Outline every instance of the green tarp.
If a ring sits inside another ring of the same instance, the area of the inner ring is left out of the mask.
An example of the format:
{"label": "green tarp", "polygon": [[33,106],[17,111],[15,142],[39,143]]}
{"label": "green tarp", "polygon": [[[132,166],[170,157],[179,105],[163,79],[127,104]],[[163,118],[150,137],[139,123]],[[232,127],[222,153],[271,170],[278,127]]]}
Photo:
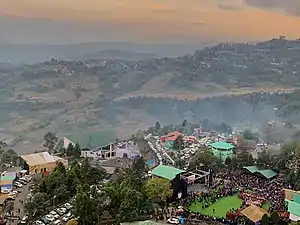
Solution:
{"label": "green tarp", "polygon": [[294,197],[293,201],[299,204],[300,204],[300,195],[294,195]]}
{"label": "green tarp", "polygon": [[173,167],[164,165],[160,165],[156,167],[152,170],[152,175],[153,175],[164,178],[169,180],[173,180],[176,176],[177,175],[186,171]]}
{"label": "green tarp", "polygon": [[277,176],[278,172],[277,174],[275,171],[268,169],[264,170],[260,170],[257,166],[245,166],[247,167],[242,167],[247,170],[251,173],[254,174],[252,173],[257,173],[263,176],[268,179],[270,179],[276,176]]}
{"label": "green tarp", "polygon": [[244,166],[246,167],[242,167],[247,170],[251,173],[254,173],[260,170],[259,169],[257,166]]}
{"label": "green tarp", "polygon": [[278,175],[277,174],[275,171],[268,169],[266,170],[260,170],[256,172],[259,173],[265,177],[265,178],[270,179]]}
{"label": "green tarp", "polygon": [[288,212],[297,216],[300,216],[300,204],[293,201],[287,200],[287,199],[284,201],[288,202]]}

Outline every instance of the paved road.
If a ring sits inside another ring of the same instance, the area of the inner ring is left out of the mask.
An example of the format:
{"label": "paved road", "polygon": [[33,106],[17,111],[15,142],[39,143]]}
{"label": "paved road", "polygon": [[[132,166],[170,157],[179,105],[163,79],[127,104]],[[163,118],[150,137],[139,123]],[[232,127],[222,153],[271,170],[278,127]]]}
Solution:
{"label": "paved road", "polygon": [[[21,191],[21,194],[20,192],[15,200],[14,205],[14,216],[19,216],[21,220],[25,214],[24,209],[24,205],[27,194],[28,196],[29,190],[28,184],[26,185],[25,185],[21,188],[19,188],[17,189]],[[16,221],[8,220],[8,225],[16,225],[20,222],[18,221]]]}

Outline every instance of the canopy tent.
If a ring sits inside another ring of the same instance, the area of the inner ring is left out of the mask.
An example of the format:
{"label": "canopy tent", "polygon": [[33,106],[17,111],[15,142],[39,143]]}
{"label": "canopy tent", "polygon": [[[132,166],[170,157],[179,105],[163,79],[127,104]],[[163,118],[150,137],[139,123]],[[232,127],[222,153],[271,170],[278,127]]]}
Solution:
{"label": "canopy tent", "polygon": [[270,169],[261,170],[256,166],[246,166],[242,168],[246,169],[249,172],[253,174],[255,174],[255,173],[264,177],[268,179],[270,179],[278,175],[279,174],[274,171]]}
{"label": "canopy tent", "polygon": [[270,169],[266,169],[268,170],[260,170],[255,173],[257,173],[261,174],[263,176],[268,179],[270,179],[278,175],[279,174],[274,171]]}
{"label": "canopy tent", "polygon": [[268,212],[265,210],[255,205],[250,205],[250,206],[241,211],[242,216],[243,215],[255,223],[261,220],[263,216],[263,215],[267,214],[268,216]]}
{"label": "canopy tent", "polygon": [[173,180],[177,175],[183,172],[187,172],[185,171],[174,167],[163,165],[159,165],[152,170],[152,175],[153,175],[164,178],[169,180]]}
{"label": "canopy tent", "polygon": [[254,173],[260,170],[259,169],[257,166],[246,166],[242,168],[245,169],[251,173]]}
{"label": "canopy tent", "polygon": [[296,202],[285,199],[287,200],[285,200],[288,204],[288,212],[289,212],[297,216],[300,216],[300,204]]}

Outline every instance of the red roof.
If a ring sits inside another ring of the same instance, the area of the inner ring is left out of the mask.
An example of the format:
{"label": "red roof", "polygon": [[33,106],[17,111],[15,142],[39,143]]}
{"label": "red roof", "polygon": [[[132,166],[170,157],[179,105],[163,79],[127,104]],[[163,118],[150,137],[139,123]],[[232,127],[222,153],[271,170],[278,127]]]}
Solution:
{"label": "red roof", "polygon": [[171,141],[175,141],[178,137],[179,136],[183,135],[183,134],[177,131],[172,131],[174,132],[171,132],[166,135],[166,140]]}

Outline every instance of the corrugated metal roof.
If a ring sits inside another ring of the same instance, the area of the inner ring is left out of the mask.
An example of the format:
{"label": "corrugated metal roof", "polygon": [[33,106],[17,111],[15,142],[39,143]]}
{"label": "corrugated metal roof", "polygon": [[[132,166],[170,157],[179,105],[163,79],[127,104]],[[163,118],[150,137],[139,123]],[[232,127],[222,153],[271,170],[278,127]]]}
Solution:
{"label": "corrugated metal roof", "polygon": [[39,152],[41,153],[37,153],[26,155],[21,156],[21,157],[28,165],[32,166],[36,165],[40,165],[50,163],[56,162],[55,158],[52,156],[47,152]]}
{"label": "corrugated metal roof", "polygon": [[254,173],[260,170],[259,169],[257,166],[244,166],[246,167],[242,167],[252,173]]}
{"label": "corrugated metal roof", "polygon": [[264,214],[267,214],[268,216],[268,212],[265,210],[255,205],[252,205],[248,207],[241,211],[241,215],[242,214],[255,223],[261,220]]}
{"label": "corrugated metal roof", "polygon": [[286,198],[286,200],[288,203],[288,212],[289,212],[297,216],[300,216],[300,204],[293,201],[287,200]]}
{"label": "corrugated metal roof", "polygon": [[156,167],[152,170],[152,175],[158,176],[169,180],[173,180],[176,176],[177,175],[185,171],[174,167],[162,165],[160,165]]}
{"label": "corrugated metal roof", "polygon": [[266,170],[259,170],[258,173],[259,173],[265,177],[265,178],[269,179],[274,177],[277,176],[278,172],[277,174],[275,171],[268,169]]}

